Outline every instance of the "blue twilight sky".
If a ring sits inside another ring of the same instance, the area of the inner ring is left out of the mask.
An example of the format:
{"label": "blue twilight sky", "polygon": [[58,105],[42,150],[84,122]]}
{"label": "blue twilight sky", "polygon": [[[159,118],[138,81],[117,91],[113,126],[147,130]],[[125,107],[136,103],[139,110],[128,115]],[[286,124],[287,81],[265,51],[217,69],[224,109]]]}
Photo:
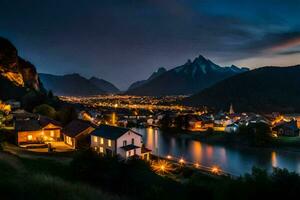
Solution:
{"label": "blue twilight sky", "polygon": [[0,35],[9,39],[17,46],[20,55],[34,64],[40,72],[56,74],[79,73],[86,77],[95,76],[112,82],[122,89],[126,89],[133,81],[147,78],[152,72],[160,67],[171,68],[182,64],[200,54],[221,65],[229,65],[233,64],[253,68],[268,65],[279,65],[283,66],[300,64],[300,0],[140,0],[0,0]]}

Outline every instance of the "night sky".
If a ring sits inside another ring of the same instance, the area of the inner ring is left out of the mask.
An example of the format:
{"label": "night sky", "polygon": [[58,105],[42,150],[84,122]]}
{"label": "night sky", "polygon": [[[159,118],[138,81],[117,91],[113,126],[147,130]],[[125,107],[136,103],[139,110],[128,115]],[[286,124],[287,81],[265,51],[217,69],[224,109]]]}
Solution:
{"label": "night sky", "polygon": [[109,0],[105,1],[97,0],[0,0],[0,35],[9,39],[17,46],[20,55],[34,64],[40,72],[56,74],[79,73],[86,77],[95,76],[112,82],[122,89],[126,89],[133,81],[144,79],[159,67],[171,68],[182,64],[200,54],[221,65],[229,65],[233,64],[253,68],[268,65],[292,65],[300,63],[300,0],[209,0]]}

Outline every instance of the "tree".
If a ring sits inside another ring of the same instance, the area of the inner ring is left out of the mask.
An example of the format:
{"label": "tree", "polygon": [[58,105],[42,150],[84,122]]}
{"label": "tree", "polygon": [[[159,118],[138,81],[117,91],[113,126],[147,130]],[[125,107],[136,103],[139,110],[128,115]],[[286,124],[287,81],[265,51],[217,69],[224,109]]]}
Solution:
{"label": "tree", "polygon": [[48,93],[48,98],[51,99],[54,97],[52,90],[49,90]]}
{"label": "tree", "polygon": [[159,122],[161,129],[168,129],[170,128],[172,124],[172,120],[170,116],[167,114],[159,121],[161,122]]}
{"label": "tree", "polygon": [[62,123],[64,125],[68,124],[68,123],[77,118],[77,114],[75,108],[71,106],[65,106],[63,107],[58,111],[56,115],[56,119]]}
{"label": "tree", "polygon": [[238,134],[242,139],[247,141],[250,145],[259,146],[263,146],[268,145],[268,144],[271,140],[272,137],[271,130],[270,126],[264,123],[253,123],[255,124],[250,124],[247,126],[242,126],[239,128],[239,132]]}
{"label": "tree", "polygon": [[35,113],[46,116],[53,119],[56,117],[56,110],[52,107],[46,104],[42,104],[38,106],[37,106],[33,109],[33,113]]}

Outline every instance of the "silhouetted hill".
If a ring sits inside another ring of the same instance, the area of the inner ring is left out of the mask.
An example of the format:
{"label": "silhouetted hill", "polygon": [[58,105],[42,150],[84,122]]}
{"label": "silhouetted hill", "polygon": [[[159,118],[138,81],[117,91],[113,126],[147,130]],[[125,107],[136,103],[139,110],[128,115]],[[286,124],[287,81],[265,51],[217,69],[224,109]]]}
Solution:
{"label": "silhouetted hill", "polygon": [[51,90],[54,94],[58,95],[75,96],[79,96],[96,95],[105,94],[105,92],[93,84],[87,79],[83,77],[78,74],[73,74],[61,75],[63,76],[57,75],[46,74],[40,73],[42,74],[39,74],[41,80],[44,86],[47,90]]}
{"label": "silhouetted hill", "polygon": [[192,96],[184,101],[184,104],[195,106],[206,106],[213,107],[217,109],[224,109],[228,110],[231,103],[237,111],[271,112],[277,111],[280,112],[300,112],[300,65],[287,67],[266,67],[260,68],[231,77],[218,83],[211,87],[206,89],[199,93]]}
{"label": "silhouetted hill", "polygon": [[183,65],[172,69],[168,71],[163,71],[155,76],[145,81],[139,83],[135,83],[134,88],[132,85],[126,93],[128,94],[139,95],[159,96],[166,95],[172,95],[193,94],[213,85],[214,84],[219,81],[242,72],[249,71],[245,68],[239,68],[235,66],[227,67],[221,67],[215,64],[211,61],[207,59],[200,55],[193,61],[189,61]]}
{"label": "silhouetted hill", "polygon": [[119,93],[120,91],[116,86],[109,82],[105,80],[94,77],[91,77],[89,80],[90,82],[96,86],[101,90],[107,93],[112,94]]}

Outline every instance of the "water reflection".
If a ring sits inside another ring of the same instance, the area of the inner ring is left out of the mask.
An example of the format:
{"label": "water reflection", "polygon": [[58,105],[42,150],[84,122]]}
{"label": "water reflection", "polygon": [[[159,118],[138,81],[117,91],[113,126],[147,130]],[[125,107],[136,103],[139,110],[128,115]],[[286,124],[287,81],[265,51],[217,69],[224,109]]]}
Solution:
{"label": "water reflection", "polygon": [[170,155],[177,158],[183,158],[187,161],[211,167],[215,165],[219,166],[223,170],[238,175],[250,172],[253,166],[264,168],[271,171],[273,167],[287,168],[288,170],[300,173],[300,153],[272,151],[265,149],[238,149],[226,147],[218,145],[210,145],[193,140],[167,133],[164,133],[160,130],[150,128],[146,129],[135,129],[143,135],[144,144],[147,148],[151,149],[154,154],[164,156]]}
{"label": "water reflection", "polygon": [[276,153],[274,150],[271,155],[272,167],[278,167],[277,162],[277,158]]}

